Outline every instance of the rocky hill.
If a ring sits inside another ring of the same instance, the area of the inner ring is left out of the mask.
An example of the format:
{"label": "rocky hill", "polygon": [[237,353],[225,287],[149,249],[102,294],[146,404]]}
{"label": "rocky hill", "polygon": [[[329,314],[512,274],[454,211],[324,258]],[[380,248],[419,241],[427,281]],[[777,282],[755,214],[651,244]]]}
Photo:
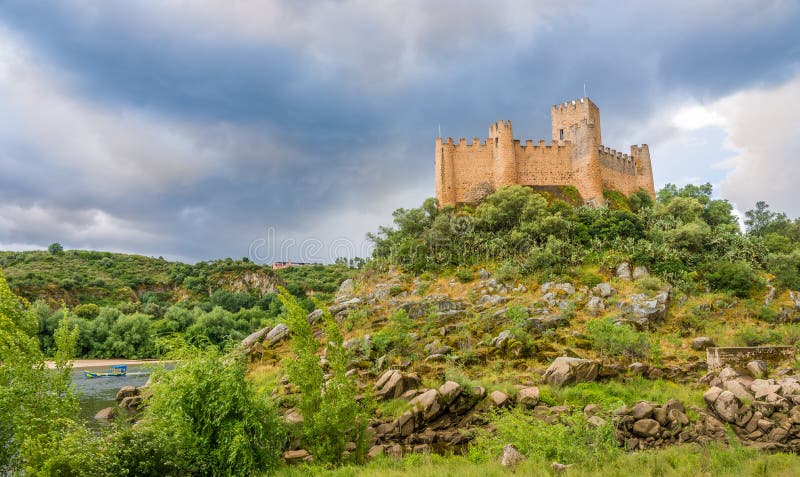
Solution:
{"label": "rocky hill", "polygon": [[[421,277],[394,269],[384,272],[367,272],[344,282],[328,309],[346,332],[345,346],[353,352],[350,375],[356,376],[364,393],[373,395],[380,405],[371,423],[370,455],[460,452],[470,441],[494,428],[492,409],[512,408],[547,425],[567,425],[577,412],[588,427],[610,426],[619,445],[629,450],[656,448],[676,444],[740,441],[745,444],[768,449],[800,450],[800,422],[794,420],[800,409],[800,388],[793,358],[767,362],[753,357],[710,371],[705,350],[712,347],[798,344],[797,324],[800,319],[800,294],[791,291],[767,293],[756,302],[716,292],[690,296],[651,275],[646,268],[625,262],[614,268],[586,270],[593,282],[538,282],[533,279],[498,280],[490,267],[473,270],[473,276],[428,273]],[[255,363],[252,374],[258,380],[281,382],[280,362],[287,352],[288,329],[280,323],[253,335],[245,342]],[[290,422],[299,418],[293,406],[294,385],[283,382],[273,392]],[[289,460],[304,459],[307,451],[296,448],[286,455]],[[319,326],[320,310],[308,314],[308,321]],[[766,322],[764,308],[774,311]]]}

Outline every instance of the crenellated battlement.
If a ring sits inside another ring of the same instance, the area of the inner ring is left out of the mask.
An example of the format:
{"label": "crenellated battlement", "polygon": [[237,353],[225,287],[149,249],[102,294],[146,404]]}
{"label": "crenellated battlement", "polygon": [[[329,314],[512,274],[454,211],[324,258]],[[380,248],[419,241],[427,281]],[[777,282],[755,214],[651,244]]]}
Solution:
{"label": "crenellated battlement", "polygon": [[625,153],[600,145],[602,146],[598,146],[598,149],[601,153],[626,162],[631,162],[633,159],[633,157]]}
{"label": "crenellated battlement", "polygon": [[452,137],[448,137],[444,142],[443,140],[442,146],[451,149],[470,149],[487,148],[490,146],[492,139],[488,138],[481,140],[478,138],[473,138],[470,143],[466,138],[460,138],[456,143]]}
{"label": "crenellated battlement", "polygon": [[562,111],[566,109],[570,109],[575,110],[583,105],[594,105],[588,101],[588,98],[580,98],[566,101],[551,106],[551,111]]}
{"label": "crenellated battlement", "polygon": [[490,125],[488,138],[483,140],[460,138],[457,143],[453,138],[436,139],[436,193],[441,206],[478,202],[489,193],[500,188],[517,184],[531,186],[575,186],[587,204],[600,205],[604,204],[603,190],[615,190],[629,195],[641,189],[654,196],[654,190],[649,150],[647,144],[631,146],[630,154],[603,145],[601,137],[599,109],[589,98],[585,97],[551,106],[552,138],[549,143],[543,139],[538,141],[514,139],[512,121],[500,120]]}
{"label": "crenellated battlement", "polygon": [[572,147],[572,143],[569,141],[560,141],[562,142],[552,141],[549,144],[545,139],[541,139],[536,143],[532,140],[528,139],[523,145],[520,140],[514,140],[514,146],[524,151],[546,150],[559,149],[567,150]]}

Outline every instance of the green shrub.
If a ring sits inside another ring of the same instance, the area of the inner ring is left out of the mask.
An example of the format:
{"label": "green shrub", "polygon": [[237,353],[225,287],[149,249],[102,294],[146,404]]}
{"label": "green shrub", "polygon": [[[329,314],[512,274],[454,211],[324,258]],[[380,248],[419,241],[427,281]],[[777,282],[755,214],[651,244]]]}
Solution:
{"label": "green shrub", "polygon": [[757,316],[759,320],[771,323],[775,322],[779,314],[778,312],[767,306],[761,306],[758,310]]}
{"label": "green shrub", "polygon": [[77,306],[73,309],[73,313],[82,318],[89,319],[96,318],[100,311],[100,307],[98,305],[91,303],[86,304],[81,304]]}
{"label": "green shrub", "polygon": [[470,282],[474,280],[474,274],[472,270],[468,268],[462,267],[457,269],[456,270],[455,275],[458,281],[462,283],[466,283]]}
{"label": "green shrub", "polygon": [[511,261],[506,261],[499,267],[495,273],[495,277],[499,282],[504,283],[511,283],[518,279],[520,275],[520,271],[518,265]]}
{"label": "green shrub", "polygon": [[735,333],[734,338],[736,344],[740,346],[759,346],[767,344],[777,344],[781,342],[782,338],[781,334],[773,330],[761,330],[757,328],[749,326],[745,326]]}
{"label": "green shrub", "polygon": [[779,287],[794,290],[800,290],[800,251],[796,251],[792,253],[778,253],[770,254],[767,261],[769,270],[774,274]]}
{"label": "green shrub", "polygon": [[[157,370],[153,375],[152,395],[149,399],[141,421],[134,429],[138,436],[119,435],[120,442],[130,441],[136,444],[130,454],[120,450],[116,452],[120,458],[130,457],[120,464],[125,468],[145,466],[152,472],[158,472],[155,463],[137,462],[141,455],[162,459],[174,466],[181,461],[190,467],[182,471],[189,474],[212,475],[249,475],[275,468],[286,441],[286,435],[276,411],[270,404],[267,396],[257,394],[252,384],[246,379],[247,361],[243,353],[236,351],[224,353],[216,347],[199,348],[181,344],[170,351],[170,357],[178,360],[171,371]],[[164,449],[156,443],[165,443]]]}
{"label": "green shrub", "polygon": [[636,281],[636,287],[638,291],[645,292],[650,292],[659,291],[663,286],[663,282],[656,277],[652,276],[646,276]]}
{"label": "green shrub", "polygon": [[759,285],[758,278],[752,268],[748,263],[741,261],[737,262],[723,261],[705,263],[701,268],[701,272],[703,277],[709,284],[713,290],[731,293],[735,296],[742,298],[748,297],[752,291]]}
{"label": "green shrub", "polygon": [[621,356],[642,358],[649,354],[651,345],[647,334],[642,332],[637,331],[628,325],[624,324],[615,324],[612,317],[592,320],[587,325],[587,333],[588,337],[593,343],[596,349],[600,351],[603,355],[613,357],[621,357]]}

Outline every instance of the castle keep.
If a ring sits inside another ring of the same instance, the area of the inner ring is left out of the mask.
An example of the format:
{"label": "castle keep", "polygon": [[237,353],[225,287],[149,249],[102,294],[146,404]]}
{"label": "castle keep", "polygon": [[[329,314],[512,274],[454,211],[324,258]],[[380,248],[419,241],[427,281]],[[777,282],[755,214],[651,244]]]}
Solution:
{"label": "castle keep", "polygon": [[642,189],[654,197],[655,193],[648,145],[631,146],[629,155],[602,145],[599,108],[586,97],[551,107],[553,141],[548,146],[543,139],[537,145],[528,139],[524,144],[513,138],[511,121],[500,121],[490,127],[488,139],[483,142],[476,138],[469,145],[464,137],[456,144],[451,137],[444,143],[441,137],[437,138],[435,156],[436,194],[440,206],[476,203],[489,194],[503,187],[517,184],[537,187],[560,186],[575,186],[587,204],[599,206],[604,204],[603,190],[613,190],[629,195]]}

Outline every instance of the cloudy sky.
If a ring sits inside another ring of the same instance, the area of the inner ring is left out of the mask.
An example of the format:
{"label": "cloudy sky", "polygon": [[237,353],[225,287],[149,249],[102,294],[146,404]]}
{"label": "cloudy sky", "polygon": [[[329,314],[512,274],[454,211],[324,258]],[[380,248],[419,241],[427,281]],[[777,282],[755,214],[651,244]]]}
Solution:
{"label": "cloudy sky", "polygon": [[0,4],[0,249],[36,249],[58,240],[67,247],[132,252],[191,261],[251,255],[266,261],[362,254],[366,233],[390,222],[394,208],[417,206],[433,193],[433,144],[440,124],[444,136],[485,137],[491,121],[512,119],[517,138],[537,140],[549,136],[549,105],[582,96],[584,82],[589,96],[600,106],[605,145],[624,151],[633,143],[649,143],[657,185],[712,182],[718,194],[745,210],[761,199],[794,217],[800,215],[800,113],[800,5],[797,1],[735,0],[650,2],[458,1],[131,0],[124,2],[77,0],[3,0]]}

